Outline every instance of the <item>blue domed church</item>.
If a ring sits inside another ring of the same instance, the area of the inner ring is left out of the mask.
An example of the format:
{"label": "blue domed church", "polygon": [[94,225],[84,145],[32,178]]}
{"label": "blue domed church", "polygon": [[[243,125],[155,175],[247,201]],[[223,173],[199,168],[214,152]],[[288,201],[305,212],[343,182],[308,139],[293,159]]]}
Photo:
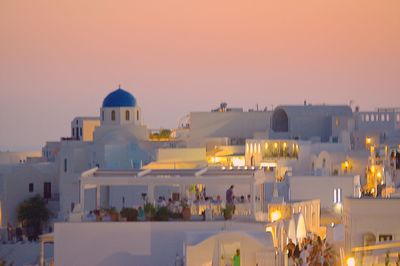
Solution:
{"label": "blue domed church", "polygon": [[94,135],[95,152],[99,167],[109,169],[138,169],[151,160],[153,151],[148,148],[146,144],[148,139],[148,128],[143,124],[141,110],[137,103],[136,98],[130,93],[120,87],[109,94],[104,98],[100,112],[100,126],[95,130]]}

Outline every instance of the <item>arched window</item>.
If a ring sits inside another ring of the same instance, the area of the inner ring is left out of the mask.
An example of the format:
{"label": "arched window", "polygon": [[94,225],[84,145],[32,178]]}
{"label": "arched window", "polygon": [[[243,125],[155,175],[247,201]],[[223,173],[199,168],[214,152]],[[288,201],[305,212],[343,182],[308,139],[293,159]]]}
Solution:
{"label": "arched window", "polygon": [[288,132],[289,128],[288,121],[288,116],[284,109],[276,109],[273,114],[272,119],[272,127],[273,131],[278,132]]}
{"label": "arched window", "polygon": [[130,119],[130,111],[128,110],[126,110],[125,115],[126,121],[129,121]]}
{"label": "arched window", "polygon": [[369,114],[366,114],[365,119],[366,122],[369,122],[370,121],[370,117]]}
{"label": "arched window", "polygon": [[139,110],[137,110],[137,121],[139,121]]}
{"label": "arched window", "polygon": [[112,110],[111,115],[111,120],[114,121],[115,121],[116,117],[115,116],[115,110]]}

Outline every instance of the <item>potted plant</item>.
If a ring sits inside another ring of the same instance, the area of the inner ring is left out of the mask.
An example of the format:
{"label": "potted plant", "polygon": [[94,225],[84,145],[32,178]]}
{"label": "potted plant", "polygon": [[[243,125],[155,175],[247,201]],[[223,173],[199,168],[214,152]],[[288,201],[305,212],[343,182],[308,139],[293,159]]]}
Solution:
{"label": "potted plant", "polygon": [[170,213],[168,208],[166,207],[162,207],[158,208],[155,214],[155,217],[156,221],[168,221],[169,219]]}
{"label": "potted plant", "polygon": [[154,219],[156,212],[156,210],[153,204],[149,203],[146,203],[144,206],[144,211],[146,220],[150,221]]}
{"label": "potted plant", "polygon": [[182,213],[182,218],[184,221],[188,221],[191,220],[191,211],[190,207],[187,203],[187,201],[183,200],[181,201]]}
{"label": "potted plant", "polygon": [[230,204],[227,204],[225,208],[223,210],[222,208],[222,213],[224,217],[225,220],[231,220],[233,215],[234,209],[234,205]]}
{"label": "potted plant", "polygon": [[137,221],[138,214],[138,210],[134,209],[136,208],[132,208],[124,207],[120,212],[121,217],[125,219],[127,220],[125,221]]}
{"label": "potted plant", "polygon": [[111,219],[111,221],[115,222],[119,220],[119,214],[116,209],[117,208],[113,207],[108,210],[108,214],[110,215]]}

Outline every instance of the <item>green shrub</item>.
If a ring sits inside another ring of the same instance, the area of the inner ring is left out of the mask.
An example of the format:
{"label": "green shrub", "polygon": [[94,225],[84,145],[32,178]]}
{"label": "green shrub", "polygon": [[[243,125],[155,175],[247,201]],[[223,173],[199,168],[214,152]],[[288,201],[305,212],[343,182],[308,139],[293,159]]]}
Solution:
{"label": "green shrub", "polygon": [[155,217],[157,221],[168,221],[169,219],[170,213],[168,208],[166,207],[161,207],[157,209]]}
{"label": "green shrub", "polygon": [[134,208],[123,208],[120,213],[121,217],[128,219],[126,220],[129,221],[137,221],[138,214],[138,210],[137,210]]}

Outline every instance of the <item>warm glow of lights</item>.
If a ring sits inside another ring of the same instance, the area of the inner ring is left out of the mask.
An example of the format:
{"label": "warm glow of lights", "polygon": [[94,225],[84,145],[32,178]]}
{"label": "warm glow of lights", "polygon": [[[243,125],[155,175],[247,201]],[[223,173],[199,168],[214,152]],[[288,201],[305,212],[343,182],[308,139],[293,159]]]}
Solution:
{"label": "warm glow of lights", "polygon": [[353,257],[349,257],[346,262],[347,266],[355,266],[355,258]]}
{"label": "warm glow of lights", "polygon": [[381,178],[382,176],[381,172],[378,172],[377,175],[378,178]]}
{"label": "warm glow of lights", "polygon": [[282,217],[282,215],[280,211],[279,210],[275,210],[277,211],[274,211],[271,213],[270,220],[273,222],[280,220]]}
{"label": "warm glow of lights", "polygon": [[368,144],[368,145],[372,143],[372,139],[367,137],[366,140],[366,144]]}
{"label": "warm glow of lights", "polygon": [[348,168],[349,166],[349,162],[347,161],[345,161],[345,167]]}
{"label": "warm glow of lights", "polygon": [[283,144],[283,148],[286,149],[287,147],[287,143],[285,141]]}
{"label": "warm glow of lights", "polygon": [[278,147],[278,143],[274,143],[274,148],[277,149]]}
{"label": "warm glow of lights", "polygon": [[268,143],[265,143],[265,149],[268,149]]}
{"label": "warm glow of lights", "polygon": [[234,157],[233,159],[232,157],[232,162],[233,166],[237,167],[238,166],[245,166],[245,159],[243,158],[238,157]]}
{"label": "warm glow of lights", "polygon": [[375,166],[371,166],[371,172],[374,173],[375,173]]}
{"label": "warm glow of lights", "polygon": [[273,231],[271,226],[267,226],[269,227],[266,227],[266,232],[271,232],[272,234],[272,230]]}

